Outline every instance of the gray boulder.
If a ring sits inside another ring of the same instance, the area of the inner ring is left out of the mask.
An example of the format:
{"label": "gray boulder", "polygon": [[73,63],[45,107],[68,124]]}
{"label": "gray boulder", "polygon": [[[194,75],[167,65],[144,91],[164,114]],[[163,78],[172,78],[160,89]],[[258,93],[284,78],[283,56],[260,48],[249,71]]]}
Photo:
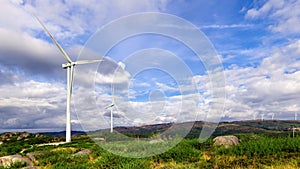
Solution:
{"label": "gray boulder", "polygon": [[24,157],[20,156],[22,155],[8,155],[10,156],[6,156],[0,157],[0,165],[6,167],[7,167],[13,164],[14,163],[19,162],[23,162],[27,164],[28,166],[32,166],[32,163],[28,158]]}
{"label": "gray boulder", "polygon": [[228,136],[219,136],[213,139],[215,147],[216,146],[225,146],[227,148],[230,146],[234,146],[239,144],[239,140],[236,136],[230,135]]}
{"label": "gray boulder", "polygon": [[88,155],[92,153],[92,151],[88,149],[84,149],[86,150],[82,150],[78,152],[75,154],[74,153],[75,156],[82,155]]}
{"label": "gray boulder", "polygon": [[26,154],[26,157],[31,161],[34,163],[37,162],[36,157],[36,155],[39,155],[43,153],[41,151],[37,151],[35,152],[30,152]]}

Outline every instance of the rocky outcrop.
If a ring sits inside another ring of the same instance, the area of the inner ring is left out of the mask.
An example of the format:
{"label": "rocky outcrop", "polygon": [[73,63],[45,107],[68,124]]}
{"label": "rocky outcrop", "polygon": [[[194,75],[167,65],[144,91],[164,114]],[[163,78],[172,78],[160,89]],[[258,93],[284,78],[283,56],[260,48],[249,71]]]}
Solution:
{"label": "rocky outcrop", "polygon": [[25,163],[28,165],[26,166],[31,166],[33,165],[31,161],[28,158],[24,157],[20,156],[22,155],[8,155],[10,156],[6,156],[0,157],[0,165],[6,167],[7,167],[13,164],[14,163],[18,162]]}
{"label": "rocky outcrop", "polygon": [[38,133],[36,134],[35,135],[36,139],[38,137],[43,137],[43,134]]}
{"label": "rocky outcrop", "polygon": [[105,138],[93,138],[93,140],[98,141],[105,141]]}
{"label": "rocky outcrop", "polygon": [[5,133],[1,134],[0,139],[1,140],[9,141],[10,140],[13,138],[17,138],[17,140],[22,140],[27,138],[32,135],[33,134],[31,134],[27,132],[14,132],[10,133]]}
{"label": "rocky outcrop", "polygon": [[26,132],[10,132],[12,133],[7,132],[9,133],[4,133],[0,135],[0,141],[8,141],[13,139],[17,139],[18,141],[22,140],[26,140],[30,138],[28,137],[35,137],[35,138],[39,137],[43,137],[45,135],[38,133],[34,134]]}
{"label": "rocky outcrop", "polygon": [[74,153],[75,156],[82,155],[88,155],[92,153],[92,151],[88,149],[84,149],[86,150],[82,150],[78,152],[75,154]]}
{"label": "rocky outcrop", "polygon": [[165,141],[161,139],[160,139],[156,139],[154,140],[150,140],[149,142],[150,144],[161,143]]}
{"label": "rocky outcrop", "polygon": [[227,148],[231,146],[235,146],[235,145],[239,144],[239,140],[236,136],[230,135],[228,136],[219,136],[213,139],[215,147],[216,146],[225,146]]}
{"label": "rocky outcrop", "polygon": [[28,138],[30,135],[30,133],[24,132],[22,133],[18,133],[20,134],[17,138],[17,140],[22,140]]}
{"label": "rocky outcrop", "polygon": [[26,156],[31,162],[36,163],[37,161],[35,157],[37,155],[39,155],[43,153],[41,151],[37,151],[35,152],[31,152],[26,154]]}
{"label": "rocky outcrop", "polygon": [[13,137],[14,135],[14,133],[4,133],[3,135],[2,133],[0,139],[3,140],[7,140]]}

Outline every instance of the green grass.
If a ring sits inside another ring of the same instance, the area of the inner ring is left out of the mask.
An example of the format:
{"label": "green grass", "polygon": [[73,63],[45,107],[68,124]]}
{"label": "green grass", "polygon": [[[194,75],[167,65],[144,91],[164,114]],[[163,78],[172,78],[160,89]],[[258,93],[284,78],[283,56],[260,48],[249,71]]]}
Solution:
{"label": "green grass", "polygon": [[[163,149],[168,143],[157,143],[149,145],[141,141],[137,144],[130,142],[122,141],[111,143],[110,142],[102,143],[102,145],[106,144],[105,149],[96,144],[93,140],[86,136],[74,137],[71,143],[54,146],[31,147],[29,143],[35,143],[39,141],[35,140],[21,142],[17,141],[7,142],[0,146],[0,152],[1,156],[11,154],[19,153],[24,147],[29,148],[22,154],[24,155],[28,152],[39,152],[36,156],[36,160],[35,165],[44,168],[63,168],[82,169],[86,168],[91,169],[117,168],[115,169],[123,168],[127,169],[136,168],[225,168],[300,168],[300,137],[295,138],[291,138],[285,135],[281,135],[243,134],[239,134],[240,144],[234,147],[227,148],[221,147],[214,147],[212,138],[200,144],[198,139],[184,139],[178,145],[159,155],[143,158],[128,158],[116,155],[106,150],[110,148],[116,150],[120,149],[126,153],[133,153],[138,149],[144,148],[147,149]],[[76,152],[89,148],[93,153],[86,155],[74,155]],[[16,168],[21,167],[25,164],[15,163],[10,168]]]}
{"label": "green grass", "polygon": [[[224,164],[222,167],[234,166],[236,165],[241,166],[245,166],[257,168],[261,168],[278,166],[283,165],[292,165],[297,168],[300,167],[300,137],[295,138],[287,137],[272,137],[264,135],[238,135],[242,141],[240,145],[227,149],[223,147],[214,147],[214,155],[221,159],[214,159],[217,161],[214,163]],[[227,161],[225,164],[223,161]]]}
{"label": "green grass", "polygon": [[220,147],[217,151],[222,154],[234,155],[239,156],[244,156],[244,155],[250,158],[253,157],[264,157],[273,156],[280,157],[285,155],[288,153],[292,154],[293,153],[300,153],[300,137],[294,138],[288,137],[272,138],[264,136],[259,136],[261,137],[251,138],[253,139],[252,141],[250,137],[248,142],[246,139],[244,139],[245,141],[241,144],[229,149],[221,148]]}

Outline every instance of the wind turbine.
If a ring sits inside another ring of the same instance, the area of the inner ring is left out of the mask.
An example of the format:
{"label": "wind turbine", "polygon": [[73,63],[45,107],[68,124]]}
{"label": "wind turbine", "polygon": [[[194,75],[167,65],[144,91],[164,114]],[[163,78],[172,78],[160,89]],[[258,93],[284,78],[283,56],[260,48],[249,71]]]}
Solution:
{"label": "wind turbine", "polygon": [[112,101],[110,105],[104,108],[106,109],[110,109],[110,121],[111,119],[110,126],[110,131],[112,134],[113,130],[113,107],[115,106],[114,95],[114,88],[112,84]]}
{"label": "wind turbine", "polygon": [[254,113],[253,116],[253,120],[256,120],[257,114],[258,113]]}
{"label": "wind turbine", "polygon": [[264,121],[264,114],[261,114],[261,121]]}
{"label": "wind turbine", "polygon": [[64,50],[58,43],[51,34],[46,27],[36,15],[35,17],[44,29],[53,42],[59,50],[62,55],[66,59],[67,63],[63,64],[62,63],[62,68],[65,69],[67,69],[67,95],[66,114],[66,142],[71,142],[71,114],[70,116],[71,104],[72,86],[73,76],[74,70],[74,66],[77,65],[93,63],[97,62],[101,62],[103,60],[82,60],[74,62],[73,62]]}

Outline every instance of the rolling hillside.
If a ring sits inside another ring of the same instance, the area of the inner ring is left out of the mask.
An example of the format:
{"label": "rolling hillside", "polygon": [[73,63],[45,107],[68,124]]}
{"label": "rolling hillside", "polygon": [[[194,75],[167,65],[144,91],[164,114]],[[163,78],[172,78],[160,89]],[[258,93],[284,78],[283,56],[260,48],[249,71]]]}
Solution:
{"label": "rolling hillside", "polygon": [[[108,151],[95,142],[83,132],[73,132],[72,143],[63,143],[64,139],[62,136],[65,132],[39,133],[34,134],[25,132],[7,133],[0,134],[0,169],[5,168],[44,168],[48,169],[57,168],[101,168],[125,168],[129,169],[134,168],[153,168],[157,169],[178,168],[283,168],[300,168],[300,132],[297,133],[295,138],[291,138],[291,126],[295,126],[300,127],[299,121],[237,121],[235,122],[224,122],[220,123],[210,139],[204,142],[199,142],[198,137],[204,124],[203,122],[196,122],[188,136],[177,145],[168,151],[158,155],[145,158],[128,158],[116,155]],[[151,137],[165,131],[173,125],[169,123],[134,127],[117,127],[116,130],[131,137]],[[226,148],[213,145],[213,138],[219,135],[228,135],[230,134],[237,136],[240,141],[239,144],[233,147]],[[101,140],[100,144],[111,145],[124,151],[135,151],[130,149],[123,140],[111,143],[109,140]],[[154,143],[149,146],[161,146],[168,145],[167,141],[163,139]],[[108,130],[100,130],[88,133],[89,134],[102,133],[109,134]],[[182,126],[190,125],[193,123],[183,123],[175,126],[179,128]],[[57,142],[60,144],[47,144],[47,143]],[[144,144],[141,144],[142,148],[146,148]],[[134,146],[141,146],[135,143]]]}

